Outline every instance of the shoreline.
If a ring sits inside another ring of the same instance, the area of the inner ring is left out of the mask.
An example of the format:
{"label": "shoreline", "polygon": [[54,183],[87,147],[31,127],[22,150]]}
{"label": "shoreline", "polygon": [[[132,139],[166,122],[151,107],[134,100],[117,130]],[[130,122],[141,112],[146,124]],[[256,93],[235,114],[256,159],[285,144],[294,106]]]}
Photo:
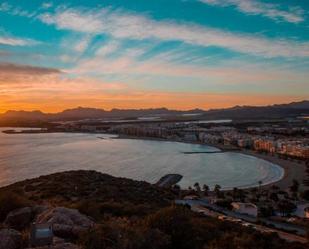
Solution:
{"label": "shoreline", "polygon": [[[261,188],[266,189],[274,185],[279,186],[282,190],[286,190],[291,186],[293,179],[297,180],[300,184],[300,189],[304,189],[303,180],[306,178],[305,175],[306,166],[302,163],[301,164],[294,161],[285,160],[268,154],[261,154],[255,151],[251,150],[242,149],[224,145],[218,144],[209,144],[198,142],[194,142],[171,140],[161,138],[147,137],[141,137],[133,136],[118,134],[119,136],[112,139],[128,139],[145,140],[167,142],[174,142],[194,144],[209,146],[218,149],[222,150],[225,152],[233,152],[255,157],[269,162],[278,166],[282,168],[284,172],[282,177],[278,180],[270,183],[262,184]],[[240,189],[246,190],[251,189],[256,187],[245,187]]]}
{"label": "shoreline", "polygon": [[284,169],[284,173],[283,177],[279,180],[275,182],[262,185],[262,188],[268,188],[274,185],[278,186],[279,187],[283,190],[287,190],[292,184],[292,182],[294,179],[298,181],[300,185],[300,189],[303,190],[304,186],[303,181],[304,181],[306,177],[305,169],[306,171],[306,167],[302,162],[301,164],[294,161],[285,160],[268,154],[261,154],[257,152],[249,150],[240,150],[239,153],[241,153],[245,155],[253,156],[260,159],[267,161],[280,167]]}

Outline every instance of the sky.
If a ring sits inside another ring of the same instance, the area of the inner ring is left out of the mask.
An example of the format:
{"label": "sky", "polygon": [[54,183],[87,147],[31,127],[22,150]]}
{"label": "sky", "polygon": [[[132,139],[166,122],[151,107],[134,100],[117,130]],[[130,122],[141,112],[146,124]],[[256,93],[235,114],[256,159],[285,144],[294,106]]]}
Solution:
{"label": "sky", "polygon": [[66,1],[12,0],[8,1],[0,0],[0,113],[10,110],[41,110],[47,112],[55,112],[79,106],[102,108],[108,110],[114,108],[148,108],[165,107],[178,110],[224,108],[237,105],[264,105],[304,100],[309,98],[309,0],[109,0]]}

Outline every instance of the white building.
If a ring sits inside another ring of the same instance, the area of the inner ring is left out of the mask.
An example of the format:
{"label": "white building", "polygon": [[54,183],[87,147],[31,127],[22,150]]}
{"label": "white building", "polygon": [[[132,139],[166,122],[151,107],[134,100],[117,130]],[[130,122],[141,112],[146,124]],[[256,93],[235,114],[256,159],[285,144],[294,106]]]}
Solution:
{"label": "white building", "polygon": [[257,206],[251,203],[250,203],[232,202],[231,204],[233,208],[233,212],[234,211],[241,214],[246,214],[252,216],[257,217],[258,213],[258,209]]}
{"label": "white building", "polygon": [[309,218],[309,203],[299,203],[301,204],[297,204],[297,207],[294,213],[292,214],[301,218]]}

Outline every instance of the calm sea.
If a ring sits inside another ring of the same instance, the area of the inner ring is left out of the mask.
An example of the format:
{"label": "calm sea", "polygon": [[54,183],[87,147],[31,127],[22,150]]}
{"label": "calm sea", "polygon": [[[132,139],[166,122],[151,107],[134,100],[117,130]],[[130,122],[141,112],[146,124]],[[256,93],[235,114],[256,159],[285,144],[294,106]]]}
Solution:
{"label": "calm sea", "polygon": [[5,128],[0,128],[0,187],[17,181],[61,171],[83,169],[95,170],[116,176],[148,181],[154,183],[162,176],[169,173],[177,173],[183,175],[183,180],[179,183],[183,187],[193,186],[195,182],[206,184],[212,187],[216,184],[220,184],[224,188],[256,186],[261,179],[265,184],[276,181],[282,177],[284,172],[282,168],[266,161],[250,156],[232,152],[213,154],[185,154],[181,152],[198,151],[216,151],[217,149],[209,146],[183,143],[122,139],[116,139],[111,135],[71,133],[25,134],[8,135],[1,132]]}

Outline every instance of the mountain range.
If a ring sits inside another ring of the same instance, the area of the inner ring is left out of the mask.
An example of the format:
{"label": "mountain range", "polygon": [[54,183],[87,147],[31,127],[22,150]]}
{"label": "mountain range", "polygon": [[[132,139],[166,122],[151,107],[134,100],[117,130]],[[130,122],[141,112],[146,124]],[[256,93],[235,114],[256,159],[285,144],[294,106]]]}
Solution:
{"label": "mountain range", "polygon": [[268,118],[281,118],[301,116],[309,116],[309,100],[305,100],[298,102],[294,102],[287,104],[279,104],[267,106],[239,106],[223,109],[213,109],[209,110],[195,109],[186,111],[170,110],[166,108],[146,109],[114,109],[107,111],[103,109],[78,107],[73,109],[68,109],[58,113],[44,113],[40,111],[14,111],[10,110],[5,113],[0,115],[0,123],[15,122],[40,122],[63,121],[90,119],[126,119],[155,116],[163,118],[180,117],[194,119],[245,119]]}

